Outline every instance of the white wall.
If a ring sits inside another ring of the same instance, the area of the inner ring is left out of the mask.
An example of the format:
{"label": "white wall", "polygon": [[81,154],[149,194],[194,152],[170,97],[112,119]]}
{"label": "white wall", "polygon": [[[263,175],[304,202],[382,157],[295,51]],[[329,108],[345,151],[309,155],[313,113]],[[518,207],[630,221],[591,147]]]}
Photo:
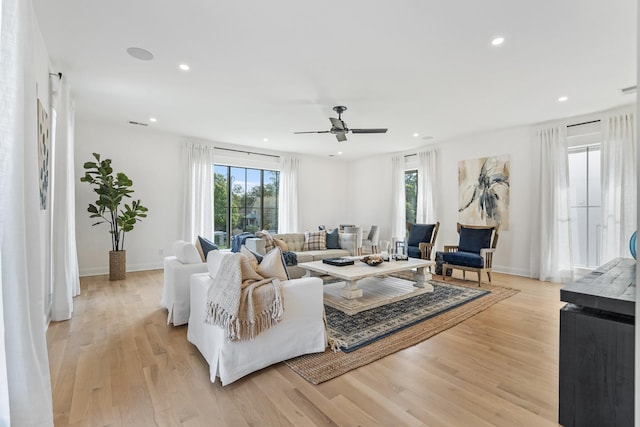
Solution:
{"label": "white wall", "polygon": [[[456,229],[457,218],[458,170],[458,162],[462,160],[509,154],[511,163],[510,188],[510,229],[501,231],[494,261],[494,270],[527,276],[529,275],[529,250],[532,201],[529,196],[531,192],[531,186],[536,184],[531,161],[533,129],[529,127],[519,127],[452,139],[427,148],[436,148],[438,173],[436,216],[441,223],[436,245],[437,249],[441,249],[445,244],[455,244],[459,241]],[[353,198],[350,202],[350,208],[355,214],[356,223],[365,225],[376,224],[381,227],[381,239],[390,240],[391,214],[391,186],[390,182],[391,168],[391,155],[386,155],[354,161],[349,167]]]}
{"label": "white wall", "polygon": [[127,124],[116,126],[76,119],[75,155],[76,191],[76,230],[80,275],[104,274],[108,272],[108,253],[111,249],[108,224],[90,225],[96,221],[88,217],[87,206],[97,200],[96,194],[88,184],[79,181],[84,174],[83,163],[94,160],[91,153],[96,152],[103,158],[111,158],[114,171],[123,172],[133,181],[133,199],[141,199],[143,205],[149,209],[148,217],[139,222],[131,232],[125,234],[124,248],[127,252],[127,269],[131,271],[157,268],[161,268],[163,255],[169,252],[173,242],[178,239],[181,230],[183,170],[182,145],[185,139],[171,134],[157,132],[152,129],[136,127]]}
{"label": "white wall", "polygon": [[[197,140],[125,124],[117,126],[76,118],[75,170],[77,182],[76,189],[76,228],[79,266],[81,275],[107,274],[108,270],[108,252],[110,248],[110,237],[107,224],[94,225],[86,210],[89,203],[95,203],[96,195],[88,184],[79,182],[84,173],[83,162],[93,160],[92,153],[97,151],[104,158],[111,158],[114,170],[124,172],[133,180],[134,198],[139,198],[149,210],[148,217],[137,224],[132,232],[126,233],[125,244],[128,271],[162,268],[162,258],[170,253],[173,242],[180,238],[182,231],[185,158],[183,151],[184,144],[187,140],[244,151],[248,148],[209,141]],[[293,154],[301,160],[299,174],[301,219],[302,229],[315,230],[319,224],[334,226],[341,222],[350,221],[347,205],[349,198],[347,172],[347,163],[333,158],[323,158]],[[259,156],[221,150],[216,150],[216,158],[220,163],[248,167],[278,169],[278,161],[272,157]]]}

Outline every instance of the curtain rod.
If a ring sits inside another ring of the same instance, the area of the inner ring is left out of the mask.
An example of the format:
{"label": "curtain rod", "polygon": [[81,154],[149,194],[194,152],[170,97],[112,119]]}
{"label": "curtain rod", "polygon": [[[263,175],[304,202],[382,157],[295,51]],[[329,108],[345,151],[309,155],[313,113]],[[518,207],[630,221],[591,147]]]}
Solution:
{"label": "curtain rod", "polygon": [[241,153],[245,153],[248,155],[257,155],[270,157],[279,158],[281,157],[277,155],[266,154],[253,152],[241,150],[224,148],[220,147],[214,147],[215,149]]}
{"label": "curtain rod", "polygon": [[568,127],[566,128],[573,127],[583,125],[584,125],[601,122],[602,121],[598,119],[599,120],[587,121],[589,122],[578,123],[565,126]]}

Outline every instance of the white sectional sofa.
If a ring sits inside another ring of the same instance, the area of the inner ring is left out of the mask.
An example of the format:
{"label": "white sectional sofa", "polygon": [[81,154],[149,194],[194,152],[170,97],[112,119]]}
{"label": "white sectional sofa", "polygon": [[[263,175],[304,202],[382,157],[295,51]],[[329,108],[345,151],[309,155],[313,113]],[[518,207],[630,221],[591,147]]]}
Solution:
{"label": "white sectional sofa", "polygon": [[[308,262],[331,258],[356,255],[357,251],[357,237],[354,233],[339,233],[339,243],[340,249],[310,250],[303,251],[303,245],[305,241],[305,233],[270,234],[273,238],[282,240],[288,245],[288,251],[296,253],[298,263]],[[261,238],[250,238],[245,241],[245,246],[251,250],[262,255],[266,254],[265,245],[265,240]],[[290,278],[300,278],[306,273],[305,269],[295,266],[287,266]]]}
{"label": "white sectional sofa", "polygon": [[325,326],[323,319],[323,292],[321,279],[313,277],[282,281],[283,300],[285,307],[282,319],[279,323],[264,331],[254,338],[246,341],[228,341],[222,328],[205,323],[208,290],[219,268],[221,258],[228,254],[212,250],[207,259],[208,273],[192,274],[190,281],[190,303],[191,307],[187,335],[188,341],[196,346],[209,365],[210,381],[215,382],[218,377],[223,386],[229,384],[248,374],[276,363],[301,355],[324,351],[326,346]]}

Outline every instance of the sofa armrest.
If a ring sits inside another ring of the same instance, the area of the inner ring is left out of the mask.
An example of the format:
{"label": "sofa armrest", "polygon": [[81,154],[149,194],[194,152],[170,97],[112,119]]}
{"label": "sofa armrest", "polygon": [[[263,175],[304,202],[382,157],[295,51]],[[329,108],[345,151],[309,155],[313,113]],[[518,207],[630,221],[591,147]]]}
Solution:
{"label": "sofa armrest", "polygon": [[247,238],[245,241],[245,246],[250,250],[259,254],[264,255],[266,254],[265,240],[261,238]]}

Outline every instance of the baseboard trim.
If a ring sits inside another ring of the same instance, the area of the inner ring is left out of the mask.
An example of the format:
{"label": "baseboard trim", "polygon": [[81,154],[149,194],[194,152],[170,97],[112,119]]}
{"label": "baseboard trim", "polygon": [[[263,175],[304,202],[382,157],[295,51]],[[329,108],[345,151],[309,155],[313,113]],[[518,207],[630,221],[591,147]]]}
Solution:
{"label": "baseboard trim", "polygon": [[[127,264],[127,272],[143,271],[150,270],[163,269],[163,262],[154,262],[156,263],[132,264]],[[104,266],[88,268],[81,268],[79,272],[79,276],[83,277],[109,274],[109,269],[107,265]]]}

